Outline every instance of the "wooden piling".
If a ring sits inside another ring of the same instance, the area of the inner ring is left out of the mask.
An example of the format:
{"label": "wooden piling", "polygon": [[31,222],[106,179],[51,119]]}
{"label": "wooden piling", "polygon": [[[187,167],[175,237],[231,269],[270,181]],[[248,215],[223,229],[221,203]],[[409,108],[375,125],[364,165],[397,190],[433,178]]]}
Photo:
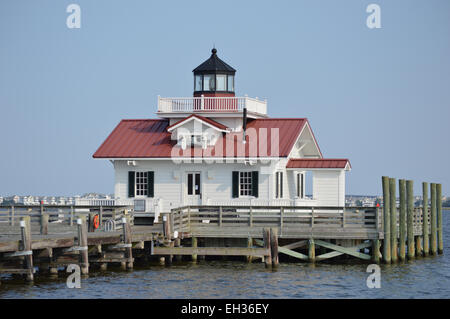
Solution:
{"label": "wooden piling", "polygon": [[[247,246],[248,248],[252,248],[253,246],[253,239],[250,237],[248,237],[247,242]],[[254,258],[250,255],[246,257],[248,263],[252,263],[253,259]]]}
{"label": "wooden piling", "polygon": [[[197,237],[192,237],[192,246],[193,248],[197,248],[198,243],[197,241]],[[192,260],[193,262],[197,262],[198,257],[197,254],[192,254]]]}
{"label": "wooden piling", "polygon": [[422,248],[422,236],[415,236],[415,243],[416,255],[417,257],[422,256],[423,251]]}
{"label": "wooden piling", "polygon": [[407,236],[408,254],[408,258],[412,260],[415,256],[414,233],[414,212],[413,189],[413,181],[411,180],[407,180],[406,182],[407,194]]}
{"label": "wooden piling", "polygon": [[422,183],[423,191],[423,207],[422,211],[423,217],[423,252],[424,256],[428,256],[429,254],[430,249],[429,232],[429,225],[428,204],[428,185],[427,181]]}
{"label": "wooden piling", "polygon": [[431,254],[436,255],[437,253],[437,215],[437,206],[436,185],[435,183],[431,183],[431,212],[430,216],[431,232],[430,244],[431,246]]}
{"label": "wooden piling", "polygon": [[133,265],[132,246],[132,238],[130,220],[130,218],[127,214],[123,219],[123,234],[124,244],[127,245],[125,249],[125,256],[127,260],[126,264],[126,268],[129,269],[133,269]]}
{"label": "wooden piling", "polygon": [[82,215],[77,218],[78,231],[78,246],[79,251],[80,261],[81,274],[88,274],[89,272],[88,254],[87,239],[87,234],[86,215]]}
{"label": "wooden piling", "polygon": [[27,252],[28,254],[24,256],[25,262],[25,269],[27,270],[26,277],[26,281],[34,281],[34,271],[32,251],[31,230],[30,220],[30,216],[26,216],[21,218],[21,231],[22,239],[23,251]]}
{"label": "wooden piling", "polygon": [[373,262],[378,263],[380,263],[380,240],[378,239],[374,239],[376,240],[372,240],[372,258]]}
{"label": "wooden piling", "polygon": [[308,258],[310,262],[314,263],[315,261],[315,245],[314,240],[312,237],[308,242]]}
{"label": "wooden piling", "polygon": [[406,259],[406,246],[407,224],[407,217],[406,192],[406,181],[403,179],[399,179],[399,194],[400,200],[399,215],[399,259],[403,261]]}
{"label": "wooden piling", "polygon": [[437,207],[437,234],[438,248],[438,252],[439,254],[443,254],[444,247],[443,242],[443,233],[442,212],[442,185],[437,183],[436,187]]}
{"label": "wooden piling", "polygon": [[272,265],[276,267],[279,263],[278,250],[278,229],[276,228],[271,228],[270,231],[270,237],[271,249],[272,261]]}
{"label": "wooden piling", "polygon": [[396,196],[396,178],[389,178],[390,206],[390,212],[391,220],[390,218],[391,238],[391,261],[396,263],[398,259],[398,255],[397,232],[397,219]]}
{"label": "wooden piling", "polygon": [[271,248],[271,233],[269,228],[264,228],[263,230],[263,234],[264,248],[267,249],[269,255],[265,256],[264,260],[266,267],[271,267],[272,263]]}
{"label": "wooden piling", "polygon": [[40,219],[40,234],[42,235],[46,235],[48,234],[48,230],[49,216],[48,214],[41,214]]}
{"label": "wooden piling", "polygon": [[391,247],[390,230],[391,232],[390,223],[390,204],[389,177],[383,175],[382,179],[383,197],[383,211],[384,229],[383,252],[383,259],[385,263],[391,263]]}
{"label": "wooden piling", "polygon": [[10,225],[13,226],[14,226],[15,222],[14,220],[15,216],[14,218],[15,214],[15,209],[13,205],[12,205],[9,212],[10,212]]}

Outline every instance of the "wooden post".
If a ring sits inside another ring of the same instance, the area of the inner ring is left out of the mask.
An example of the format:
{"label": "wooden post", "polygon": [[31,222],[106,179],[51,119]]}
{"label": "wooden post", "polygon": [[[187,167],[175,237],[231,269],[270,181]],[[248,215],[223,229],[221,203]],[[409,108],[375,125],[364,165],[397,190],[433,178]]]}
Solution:
{"label": "wooden post", "polygon": [[271,238],[270,233],[271,233],[269,228],[264,228],[263,230],[263,234],[264,248],[267,249],[268,253],[268,256],[265,256],[264,260],[266,268],[267,267],[271,267],[272,263],[271,248],[271,242],[270,244]]}
{"label": "wooden post", "polygon": [[40,234],[42,235],[46,235],[48,234],[48,230],[49,216],[48,214],[41,214],[40,219]]}
{"label": "wooden post", "polygon": [[10,213],[10,225],[13,226],[14,226],[15,222],[14,221],[15,210],[14,206],[11,206]]}
{"label": "wooden post", "polygon": [[222,210],[222,206],[220,206],[219,209],[219,227],[222,227],[222,215],[223,211]]}
{"label": "wooden post", "polygon": [[406,193],[406,181],[403,179],[399,179],[399,195],[400,199],[399,224],[399,259],[403,261],[406,260],[406,248],[407,226],[407,216]]}
{"label": "wooden post", "polygon": [[79,250],[80,258],[80,263],[81,273],[84,274],[88,274],[89,270],[88,255],[87,238],[87,234],[86,215],[82,215],[77,218],[78,231],[78,244],[80,251]]}
{"label": "wooden post", "polygon": [[163,214],[162,218],[163,230],[163,234],[166,239],[168,236],[168,225],[167,214]]}
{"label": "wooden post", "polygon": [[390,202],[390,210],[391,218],[390,222],[391,230],[391,261],[393,262],[397,262],[398,258],[397,229],[397,219],[396,196],[396,182],[395,178],[390,178],[389,180]]}
{"label": "wooden post", "polygon": [[438,254],[437,253],[437,237],[436,239],[437,233],[437,210],[436,203],[437,205],[436,189],[436,185],[435,183],[431,183],[431,212],[430,216],[431,232],[431,240],[430,238],[431,252],[434,255]]}
{"label": "wooden post", "polygon": [[430,249],[429,236],[429,225],[428,204],[428,185],[427,181],[422,183],[423,191],[423,252],[424,256],[428,256],[429,254]]}
{"label": "wooden post", "polygon": [[122,220],[123,222],[123,232],[124,242],[127,246],[125,249],[125,256],[127,260],[126,264],[126,268],[129,269],[133,269],[133,265],[132,246],[132,237],[131,230],[130,219],[129,215],[125,215]]}
{"label": "wooden post", "polygon": [[413,190],[413,182],[412,180],[408,180],[406,181],[407,193],[407,236],[408,254],[408,258],[412,260],[415,256],[414,233],[414,222],[413,224],[414,217],[414,213]]}
{"label": "wooden post", "polygon": [[391,248],[390,229],[391,231],[390,224],[390,200],[389,181],[389,177],[383,175],[382,179],[383,197],[383,211],[384,229],[383,252],[383,259],[385,263],[391,263]]}
{"label": "wooden post", "polygon": [[102,227],[103,213],[103,208],[104,207],[100,206],[99,213],[99,229],[103,228]]}
{"label": "wooden post", "polygon": [[270,231],[270,237],[271,249],[272,261],[272,265],[276,267],[279,263],[278,250],[278,232],[277,228],[271,228]]}
{"label": "wooden post", "polygon": [[[192,237],[192,246],[193,248],[197,248],[198,243],[197,242],[197,237]],[[198,258],[197,254],[192,254],[192,260],[193,262],[197,262],[197,256]]]}
{"label": "wooden post", "polygon": [[26,216],[21,218],[21,229],[22,239],[23,251],[29,252],[29,254],[25,256],[25,267],[28,271],[26,275],[26,280],[29,281],[33,281],[34,279],[34,270],[31,243],[32,245],[31,239],[31,235],[30,216]]}
{"label": "wooden post", "polygon": [[415,236],[415,240],[416,256],[418,257],[422,255],[422,236]]}
{"label": "wooden post", "polygon": [[[181,245],[181,240],[180,238],[176,238],[174,242],[174,246],[176,247],[180,247]],[[182,255],[175,255],[175,260],[179,262],[180,261],[182,261]]]}
{"label": "wooden post", "polygon": [[443,254],[444,247],[443,242],[443,233],[442,212],[442,187],[441,183],[436,185],[437,209],[437,232],[438,248],[438,252],[439,254]]}
{"label": "wooden post", "polygon": [[74,208],[72,204],[70,211],[70,219],[69,223],[70,221],[70,226],[73,226],[74,212]]}
{"label": "wooden post", "polygon": [[378,239],[374,239],[376,240],[372,240],[372,258],[373,262],[378,263],[380,263],[380,240]]}
{"label": "wooden post", "polygon": [[315,245],[314,240],[315,239],[311,238],[308,243],[309,246],[308,251],[308,255],[309,261],[314,263],[315,261]]}
{"label": "wooden post", "polygon": [[[250,237],[248,237],[247,242],[247,246],[248,248],[252,248],[253,246],[253,239]],[[247,262],[250,263],[253,261],[253,257],[250,255],[251,256],[247,256]]]}

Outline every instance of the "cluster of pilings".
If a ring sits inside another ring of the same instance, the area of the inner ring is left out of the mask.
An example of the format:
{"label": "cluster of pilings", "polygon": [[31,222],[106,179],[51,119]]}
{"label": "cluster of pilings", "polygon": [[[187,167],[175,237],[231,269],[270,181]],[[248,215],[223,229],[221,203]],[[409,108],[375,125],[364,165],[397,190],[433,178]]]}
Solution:
{"label": "cluster of pilings", "polygon": [[[423,191],[422,223],[418,224],[422,226],[422,232],[419,236],[414,230],[414,220],[418,217],[415,213],[413,190],[413,180],[399,179],[398,183],[399,189],[399,206],[397,209],[396,183],[396,179],[382,176],[383,198],[383,212],[384,238],[382,242],[382,258],[385,263],[393,263],[421,256],[435,255],[443,253],[443,235],[442,212],[442,188],[441,184],[433,183],[429,185],[426,181],[422,183]],[[428,194],[429,187],[431,195],[431,204],[429,210],[428,203],[429,199]],[[380,261],[380,254],[375,254],[374,261]],[[379,242],[374,245],[379,246]]]}

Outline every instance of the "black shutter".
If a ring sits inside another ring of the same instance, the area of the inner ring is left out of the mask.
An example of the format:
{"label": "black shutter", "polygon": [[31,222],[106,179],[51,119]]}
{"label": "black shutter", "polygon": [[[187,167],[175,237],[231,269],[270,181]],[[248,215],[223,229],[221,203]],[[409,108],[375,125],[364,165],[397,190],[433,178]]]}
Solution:
{"label": "black shutter", "polygon": [[154,197],[154,172],[152,171],[148,171],[147,182],[147,196],[150,197]]}
{"label": "black shutter", "polygon": [[233,171],[232,174],[232,197],[234,198],[238,198],[239,196],[239,172],[237,171]]}
{"label": "black shutter", "polygon": [[133,171],[129,171],[128,174],[128,197],[130,198],[135,197],[135,172]]}
{"label": "black shutter", "polygon": [[280,198],[283,198],[283,172],[280,172]]}
{"label": "black shutter", "polygon": [[254,197],[258,197],[259,184],[258,171],[253,171],[252,174],[252,194]]}
{"label": "black shutter", "polygon": [[276,191],[275,198],[279,198],[279,172],[276,172],[275,177],[275,187]]}

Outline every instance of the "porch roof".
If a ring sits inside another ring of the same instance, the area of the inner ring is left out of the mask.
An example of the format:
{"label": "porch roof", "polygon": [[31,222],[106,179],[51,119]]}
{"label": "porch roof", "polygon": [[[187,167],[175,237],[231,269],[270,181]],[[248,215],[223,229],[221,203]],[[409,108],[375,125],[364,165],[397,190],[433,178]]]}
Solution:
{"label": "porch roof", "polygon": [[296,158],[290,158],[285,168],[292,169],[300,169],[298,168],[307,169],[341,169],[350,170],[351,166],[348,159],[330,159],[318,158],[314,159]]}

